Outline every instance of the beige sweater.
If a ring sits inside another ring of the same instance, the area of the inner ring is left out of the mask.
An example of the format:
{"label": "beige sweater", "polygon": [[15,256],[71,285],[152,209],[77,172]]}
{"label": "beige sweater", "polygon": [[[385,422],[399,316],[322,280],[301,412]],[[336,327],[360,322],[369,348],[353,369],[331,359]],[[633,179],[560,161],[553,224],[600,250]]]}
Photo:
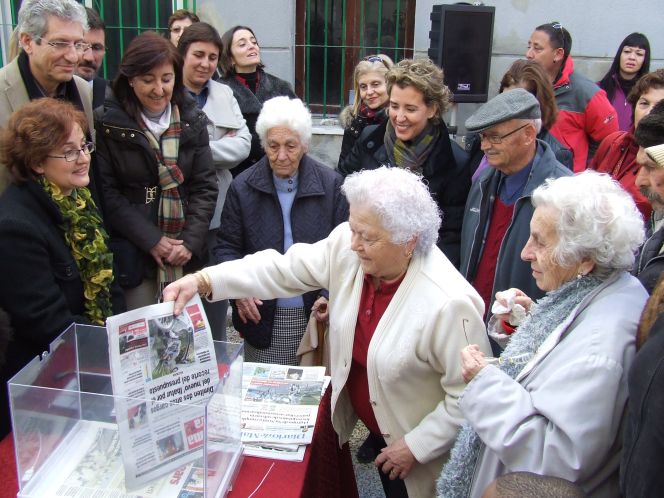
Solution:
{"label": "beige sweater", "polygon": [[[367,364],[370,398],[377,421],[388,444],[405,436],[406,443],[418,462],[405,480],[410,498],[429,498],[434,495],[434,484],[455,438],[462,417],[458,407],[458,398],[465,387],[461,373],[460,350],[469,343],[478,344],[487,355],[490,349],[482,320],[483,306],[481,298],[437,248],[433,247],[426,255],[413,257],[404,279],[378,325],[369,346]],[[348,223],[338,225],[328,238],[315,244],[294,244],[285,255],[269,250],[205,269],[213,281],[213,300],[254,296],[263,299],[295,295],[318,288],[328,288],[330,297],[330,324],[329,334],[332,383],[332,421],[342,444],[348,440],[357,420],[345,387],[351,365],[353,341],[364,274],[355,253],[350,248],[350,231]]]}

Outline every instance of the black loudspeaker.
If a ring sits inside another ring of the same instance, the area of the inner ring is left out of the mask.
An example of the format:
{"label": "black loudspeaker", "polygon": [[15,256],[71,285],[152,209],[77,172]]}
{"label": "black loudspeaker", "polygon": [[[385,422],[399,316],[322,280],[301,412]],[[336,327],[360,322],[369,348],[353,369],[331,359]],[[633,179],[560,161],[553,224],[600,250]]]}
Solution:
{"label": "black loudspeaker", "polygon": [[453,102],[478,103],[487,101],[492,47],[492,40],[495,11],[494,6],[448,5],[434,5],[430,16],[432,27],[429,36],[430,40],[429,57],[444,70],[445,82],[453,94]]}

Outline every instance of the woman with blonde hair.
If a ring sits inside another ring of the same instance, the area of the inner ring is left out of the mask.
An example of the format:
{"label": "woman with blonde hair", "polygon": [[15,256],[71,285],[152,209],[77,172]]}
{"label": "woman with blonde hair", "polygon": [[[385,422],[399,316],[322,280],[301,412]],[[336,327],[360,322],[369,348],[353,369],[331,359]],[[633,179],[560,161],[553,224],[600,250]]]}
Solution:
{"label": "woman with blonde hair", "polygon": [[389,100],[385,78],[386,73],[393,65],[392,60],[383,53],[366,57],[356,65],[353,76],[354,102],[343,110],[338,118],[344,130],[344,134],[338,164],[341,164],[366,126],[380,124],[385,121],[387,114],[386,110]]}

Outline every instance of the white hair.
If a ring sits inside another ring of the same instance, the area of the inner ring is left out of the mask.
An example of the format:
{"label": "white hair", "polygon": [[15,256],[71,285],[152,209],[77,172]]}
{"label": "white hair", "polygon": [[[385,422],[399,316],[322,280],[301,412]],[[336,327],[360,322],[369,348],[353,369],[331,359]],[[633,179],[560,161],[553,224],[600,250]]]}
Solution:
{"label": "white hair", "polygon": [[542,128],[542,119],[540,118],[536,118],[531,120],[535,129],[535,130],[538,135]]}
{"label": "white hair", "polygon": [[642,217],[630,195],[623,190],[621,186],[608,175],[590,171],[585,171],[576,175],[548,180],[534,191],[531,201],[535,207],[548,207],[558,211],[557,230],[559,241],[553,253],[554,260],[563,267],[570,268],[587,258],[595,263],[594,274],[603,278],[619,270],[628,270],[632,268],[637,250],[644,240],[644,226]]}
{"label": "white hair", "polygon": [[414,254],[426,254],[437,241],[439,228],[441,224],[441,215],[437,206],[421,176],[400,168],[381,167],[373,170],[363,170],[348,176],[342,186],[342,190],[351,206],[362,206],[372,211],[380,218],[382,227],[391,234],[391,242],[401,245],[417,238]]}
{"label": "white hair", "polygon": [[18,19],[17,30],[19,34],[26,33],[33,39],[41,38],[48,31],[48,20],[51,15],[62,20],[81,24],[84,33],[88,31],[88,27],[87,14],[83,6],[74,0],[24,0],[20,8],[18,15]]}
{"label": "white hair", "polygon": [[266,140],[268,131],[272,128],[282,126],[288,128],[299,135],[301,143],[308,149],[312,133],[312,120],[310,112],[300,99],[291,99],[286,96],[279,96],[268,100],[264,103],[256,123],[256,131],[260,139],[262,147],[266,147]]}

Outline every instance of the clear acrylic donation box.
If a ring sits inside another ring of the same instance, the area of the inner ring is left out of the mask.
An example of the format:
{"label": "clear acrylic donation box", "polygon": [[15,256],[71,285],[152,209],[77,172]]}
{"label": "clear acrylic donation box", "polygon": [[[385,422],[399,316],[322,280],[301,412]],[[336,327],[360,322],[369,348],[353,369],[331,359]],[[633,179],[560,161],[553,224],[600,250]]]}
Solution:
{"label": "clear acrylic donation box", "polygon": [[[106,328],[74,324],[52,342],[49,353],[34,359],[9,381],[10,398],[20,497],[106,497],[213,498],[226,496],[242,462],[241,423],[241,403],[243,348],[241,344],[213,341],[220,382],[202,399],[173,403],[128,397],[118,399],[112,392]],[[118,405],[132,407],[120,416],[116,413]],[[125,484],[133,480],[131,489]]]}

